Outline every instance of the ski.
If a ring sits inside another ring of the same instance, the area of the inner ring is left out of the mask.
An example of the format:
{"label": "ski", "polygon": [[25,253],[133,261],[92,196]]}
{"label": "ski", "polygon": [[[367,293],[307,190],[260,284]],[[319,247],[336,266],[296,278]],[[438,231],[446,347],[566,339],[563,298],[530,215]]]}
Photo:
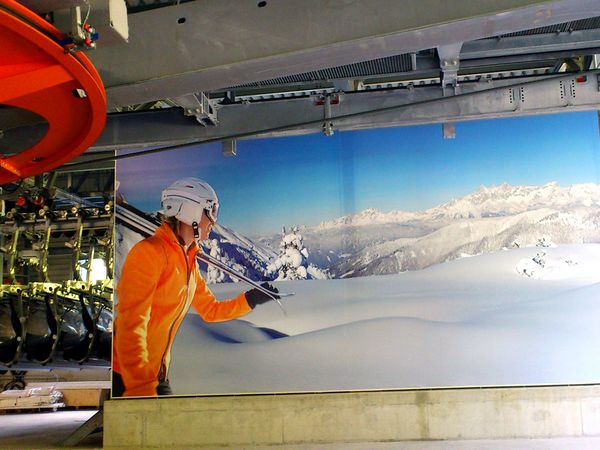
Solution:
{"label": "ski", "polygon": [[[146,236],[152,235],[159,225],[153,221],[151,217],[144,213],[129,205],[116,205],[115,211],[117,219],[124,225],[131,230],[139,232]],[[269,296],[276,301],[285,315],[285,311],[280,301],[274,296],[287,297],[295,295],[294,293],[276,293],[264,288],[257,282],[249,278],[245,275],[226,265],[222,262],[204,253],[200,250],[196,256],[197,260],[201,261],[214,267],[233,277],[238,278]]]}
{"label": "ski", "polygon": [[276,301],[284,313],[285,313],[283,306],[277,297],[289,297],[295,295],[295,293],[276,293],[269,290],[260,285],[259,283],[249,278],[243,274],[228,266],[216,259],[200,251],[196,254],[196,260],[206,263],[231,276],[238,278],[269,296]]}
{"label": "ski", "polygon": [[124,204],[117,204],[115,208],[116,218],[128,228],[132,230],[140,233],[147,237],[153,234],[159,225],[157,221],[145,213],[130,205]]}

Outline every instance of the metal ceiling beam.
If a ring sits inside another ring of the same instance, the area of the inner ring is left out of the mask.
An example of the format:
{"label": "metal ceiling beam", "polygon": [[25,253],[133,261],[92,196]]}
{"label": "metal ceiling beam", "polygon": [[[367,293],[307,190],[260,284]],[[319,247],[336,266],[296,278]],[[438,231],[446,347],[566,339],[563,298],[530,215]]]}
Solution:
{"label": "metal ceiling beam", "polygon": [[102,49],[100,41],[98,50],[90,55],[105,82],[110,108],[188,94],[201,91],[207,92],[229,86],[331,67],[461,42],[600,15],[600,0],[480,0],[476,2],[449,2],[445,0],[371,0],[365,3],[346,0],[314,0],[270,2],[260,9],[255,2],[241,2],[233,0],[206,0],[201,2],[192,2],[129,15],[130,41],[128,45]]}
{"label": "metal ceiling beam", "polygon": [[597,48],[600,47],[600,29],[589,30],[521,36],[478,40],[464,43],[460,55],[461,60],[469,59],[488,58],[511,55],[520,55],[562,51]]}
{"label": "metal ceiling beam", "polygon": [[[96,162],[95,159],[102,156],[109,156],[114,155],[114,151],[106,152],[94,152],[88,151],[71,162],[56,169],[56,172],[61,173],[88,172],[96,172],[106,170],[115,170],[115,161],[106,161]],[[78,164],[77,168],[70,168],[68,164]],[[86,164],[87,161],[91,161],[90,162]]]}
{"label": "metal ceiling beam", "polygon": [[[599,71],[571,75],[551,77],[528,83],[517,83],[513,80],[489,81],[461,85],[461,94],[453,97],[444,97],[441,89],[437,86],[377,92],[360,92],[344,95],[338,105],[332,106],[332,121],[335,130],[351,130],[508,117],[539,114],[600,109]],[[179,110],[160,110],[111,115],[108,119],[105,132],[94,146],[94,150],[122,148],[137,148],[174,145],[198,140],[234,138],[244,134],[259,133],[255,137],[267,137],[303,134],[321,132],[324,119],[324,106],[310,98],[305,98],[246,104],[237,104],[220,107],[219,114],[222,120],[217,127],[199,127],[193,118],[184,117]],[[340,116],[391,107],[399,107],[389,111],[340,119]],[[284,130],[282,128],[309,121],[314,123]],[[281,128],[277,131],[264,132],[273,128]]]}
{"label": "metal ceiling beam", "polygon": [[[440,70],[440,58],[449,61],[455,59],[459,60],[460,68],[471,72],[479,66],[512,64],[517,71],[520,67],[534,67],[541,62],[553,67],[558,59],[562,59],[600,52],[600,29],[567,32],[549,32],[544,34],[484,39],[464,43],[461,53],[439,58],[434,53],[417,55],[412,53],[414,60],[411,69],[378,74],[345,76],[335,78],[319,78],[320,81],[308,82],[299,85],[297,81],[276,83],[272,80],[262,86],[243,86],[235,89],[235,95],[250,95],[287,90],[292,98],[294,91],[302,91],[332,87],[345,91],[356,90],[348,86],[352,80],[359,79],[364,82],[372,83],[378,79],[385,80],[403,78],[414,79],[421,76],[428,77],[434,72],[423,75],[423,71],[434,71],[436,77]],[[438,47],[438,54],[442,55],[439,49],[450,48],[459,44],[451,44]],[[215,92],[213,91],[210,98],[214,98]],[[443,72],[445,66],[442,63],[441,68]],[[379,60],[372,60],[376,65]]]}
{"label": "metal ceiling beam", "polygon": [[[271,84],[258,87],[240,87],[233,90],[211,92],[211,98],[216,99],[221,98],[227,92],[231,93],[236,99],[269,98],[285,97],[292,98],[306,95],[311,92],[361,90],[360,85],[377,85],[382,87],[391,82],[436,78],[439,84],[440,66],[439,58],[433,54],[428,55],[419,55],[416,59],[414,70],[392,73],[369,75],[360,77],[360,83],[350,89],[340,89],[341,83],[349,84],[358,77],[348,77],[302,84],[295,83]],[[539,69],[538,73],[542,74],[544,68],[552,68],[558,60],[576,57],[583,55],[600,53],[600,46],[596,48],[575,49],[542,53],[509,55],[490,58],[460,60],[459,70],[461,75],[476,74],[485,75],[490,72],[491,77],[498,78],[493,72],[505,71],[514,72],[515,77],[523,71],[530,71]]]}

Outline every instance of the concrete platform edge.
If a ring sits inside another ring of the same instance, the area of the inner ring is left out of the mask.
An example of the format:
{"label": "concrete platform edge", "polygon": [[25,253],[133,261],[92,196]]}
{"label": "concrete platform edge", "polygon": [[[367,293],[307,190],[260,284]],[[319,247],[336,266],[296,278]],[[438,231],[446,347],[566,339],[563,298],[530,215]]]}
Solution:
{"label": "concrete platform edge", "polygon": [[600,385],[588,386],[567,386],[457,389],[258,395],[116,400],[106,401],[104,416],[104,445],[106,449],[186,447],[204,447],[317,444],[438,440],[540,438],[600,436]]}

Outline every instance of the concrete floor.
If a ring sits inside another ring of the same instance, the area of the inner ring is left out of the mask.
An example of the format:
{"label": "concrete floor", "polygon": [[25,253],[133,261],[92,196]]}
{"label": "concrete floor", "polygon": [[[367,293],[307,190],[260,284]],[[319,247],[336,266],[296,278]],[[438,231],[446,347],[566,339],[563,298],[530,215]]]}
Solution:
{"label": "concrete floor", "polygon": [[[96,410],[71,410],[67,411],[26,413],[4,413],[0,415],[0,448],[20,450],[31,449],[56,449],[60,447],[64,449],[61,444],[68,436],[97,412]],[[97,433],[85,439],[77,448],[102,448],[102,433]]]}
{"label": "concrete floor", "polygon": [[[379,443],[328,444],[271,446],[257,446],[243,447],[243,450],[404,450],[562,450],[600,450],[600,436],[597,437],[576,438],[490,440],[434,441]],[[81,425],[96,413],[95,409],[94,410],[70,411],[4,414],[0,415],[0,449],[58,449],[64,440]],[[76,448],[102,448],[102,437],[100,432],[89,437]],[[225,450],[225,448],[219,447],[211,450]],[[229,450],[234,447],[226,447]]]}

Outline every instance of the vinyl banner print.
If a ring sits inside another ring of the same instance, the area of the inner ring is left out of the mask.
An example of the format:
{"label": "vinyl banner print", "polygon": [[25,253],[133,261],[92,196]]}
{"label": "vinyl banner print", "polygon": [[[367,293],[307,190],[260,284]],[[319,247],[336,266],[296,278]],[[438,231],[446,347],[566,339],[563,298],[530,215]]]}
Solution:
{"label": "vinyl banner print", "polygon": [[237,157],[224,157],[216,144],[120,160],[117,167],[118,190],[116,263],[118,279],[113,366],[113,396],[133,396],[322,391],[455,386],[532,385],[599,382],[600,310],[600,150],[595,113],[568,114],[458,124],[456,139],[444,139],[437,125],[243,141],[239,141]]}

